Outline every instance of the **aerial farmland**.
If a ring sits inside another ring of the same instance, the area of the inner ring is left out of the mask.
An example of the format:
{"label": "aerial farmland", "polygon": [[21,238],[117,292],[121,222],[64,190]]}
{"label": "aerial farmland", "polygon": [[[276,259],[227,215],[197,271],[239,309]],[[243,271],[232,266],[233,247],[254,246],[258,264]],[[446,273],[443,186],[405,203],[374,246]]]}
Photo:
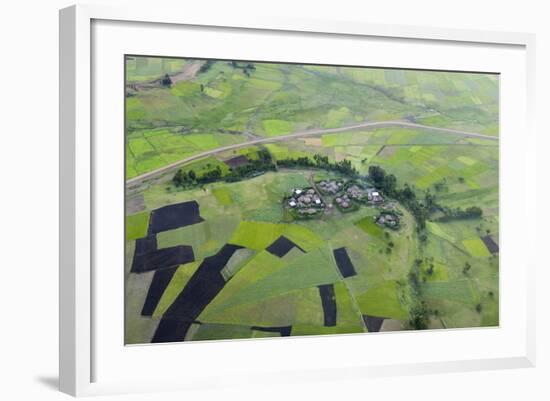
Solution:
{"label": "aerial farmland", "polygon": [[126,219],[125,224],[125,343],[129,344],[388,332],[393,331],[493,327],[499,324],[499,76],[490,74],[291,64],[233,60],[210,60],[125,56]]}

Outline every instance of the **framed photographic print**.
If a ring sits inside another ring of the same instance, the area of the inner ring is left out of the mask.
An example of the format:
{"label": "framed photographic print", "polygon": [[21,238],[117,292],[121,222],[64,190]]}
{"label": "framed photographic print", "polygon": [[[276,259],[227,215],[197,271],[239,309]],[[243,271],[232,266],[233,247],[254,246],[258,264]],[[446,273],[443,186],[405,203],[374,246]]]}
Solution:
{"label": "framed photographic print", "polygon": [[188,389],[242,383],[242,374],[272,384],[281,380],[315,380],[352,374],[358,378],[378,375],[531,366],[534,362],[530,237],[535,211],[529,204],[534,139],[529,127],[534,80],[532,63],[534,38],[530,35],[284,19],[225,20],[214,16],[204,20],[172,13],[80,6],[61,11],[61,151],[60,389],[74,395],[166,389]]}

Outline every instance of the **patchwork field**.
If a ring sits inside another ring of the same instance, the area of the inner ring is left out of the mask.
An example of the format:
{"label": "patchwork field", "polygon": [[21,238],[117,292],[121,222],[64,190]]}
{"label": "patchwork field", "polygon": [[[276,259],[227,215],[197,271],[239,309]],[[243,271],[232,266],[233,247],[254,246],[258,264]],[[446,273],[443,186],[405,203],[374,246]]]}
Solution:
{"label": "patchwork field", "polygon": [[[132,57],[127,61],[126,134],[126,178],[132,180],[178,161],[178,166],[154,178],[127,187],[126,244],[126,344],[354,333],[375,331],[497,326],[499,322],[499,207],[498,77],[492,75],[279,64]],[[390,121],[418,122],[416,126],[361,127],[336,132],[328,131],[365,121]],[[353,183],[358,191],[381,194],[381,201],[345,197]],[[320,191],[320,181],[346,184],[332,194]],[[380,181],[373,166],[395,180]],[[398,219],[396,227],[382,223],[380,217]],[[294,135],[314,129],[322,130],[314,135]],[[458,129],[462,132],[435,130],[431,127]],[[273,142],[253,144],[264,137]],[[346,210],[341,199],[352,204]],[[307,213],[296,213],[301,206]]]}
{"label": "patchwork field", "polygon": [[[498,79],[491,75],[442,72],[423,72],[346,67],[316,67],[293,64],[278,64],[219,61],[208,64],[209,68],[192,68],[205,61],[138,57],[132,57],[126,61],[127,86],[126,109],[127,166],[126,177],[132,178],[192,155],[222,146],[246,141],[252,135],[256,137],[276,137],[311,128],[337,128],[365,121],[408,120],[423,124],[477,131],[487,135],[498,136]],[[165,86],[155,82],[166,75],[175,83]]]}

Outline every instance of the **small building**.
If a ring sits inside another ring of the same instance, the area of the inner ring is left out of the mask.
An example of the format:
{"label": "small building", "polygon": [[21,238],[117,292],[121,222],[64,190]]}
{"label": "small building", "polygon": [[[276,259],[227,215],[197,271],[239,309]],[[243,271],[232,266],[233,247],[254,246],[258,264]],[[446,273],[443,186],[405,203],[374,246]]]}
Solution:
{"label": "small building", "polygon": [[297,204],[295,200],[290,200],[289,202],[289,206],[294,208],[294,206],[295,208]]}

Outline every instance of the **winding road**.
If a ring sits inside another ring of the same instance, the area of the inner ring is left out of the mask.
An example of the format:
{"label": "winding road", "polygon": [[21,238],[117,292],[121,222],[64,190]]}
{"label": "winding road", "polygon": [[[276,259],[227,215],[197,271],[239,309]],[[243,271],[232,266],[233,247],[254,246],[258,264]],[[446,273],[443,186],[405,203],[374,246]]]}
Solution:
{"label": "winding road", "polygon": [[368,122],[336,128],[304,130],[285,135],[274,137],[256,139],[241,143],[217,148],[188,157],[154,170],[132,178],[126,181],[126,187],[137,186],[146,180],[158,177],[187,163],[208,156],[227,151],[250,146],[268,143],[287,141],[293,139],[355,130],[359,129],[395,127],[408,128],[415,128],[435,132],[433,133],[459,135],[464,137],[479,138],[490,140],[499,141],[498,137],[472,132],[424,125],[410,122],[400,121],[385,121],[381,122]]}

